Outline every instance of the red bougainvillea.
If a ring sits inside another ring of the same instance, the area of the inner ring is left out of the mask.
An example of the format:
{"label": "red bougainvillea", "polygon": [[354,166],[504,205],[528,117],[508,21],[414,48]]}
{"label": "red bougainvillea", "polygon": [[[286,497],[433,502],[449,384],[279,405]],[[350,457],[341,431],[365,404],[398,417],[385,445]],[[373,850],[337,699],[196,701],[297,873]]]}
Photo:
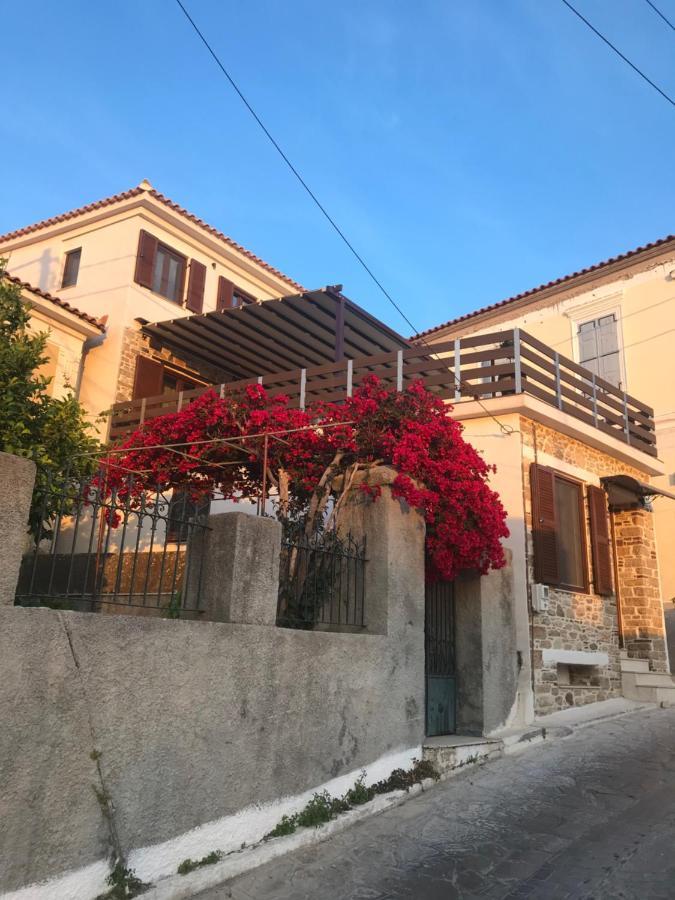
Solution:
{"label": "red bougainvillea", "polygon": [[[392,491],[426,518],[428,577],[453,579],[462,569],[485,571],[505,565],[501,541],[508,534],[505,509],[487,481],[493,469],[463,437],[461,425],[448,416],[451,408],[417,382],[401,393],[388,389],[371,376],[343,403],[317,403],[304,411],[289,408],[286,396],[269,399],[261,386],[251,386],[241,393],[221,398],[214,392],[205,393],[180,412],[155,418],[132,434],[122,445],[123,452],[112,454],[103,462],[107,489],[140,494],[146,489],[183,488],[196,495],[219,490],[225,497],[257,499],[261,492],[264,437],[267,433],[268,460],[267,481],[278,496],[278,514],[305,523],[307,531],[322,526],[331,496],[340,509],[340,498],[350,489],[355,472],[377,465],[390,465],[398,472]],[[129,488],[128,471],[137,472]],[[379,489],[361,487],[376,497]]]}

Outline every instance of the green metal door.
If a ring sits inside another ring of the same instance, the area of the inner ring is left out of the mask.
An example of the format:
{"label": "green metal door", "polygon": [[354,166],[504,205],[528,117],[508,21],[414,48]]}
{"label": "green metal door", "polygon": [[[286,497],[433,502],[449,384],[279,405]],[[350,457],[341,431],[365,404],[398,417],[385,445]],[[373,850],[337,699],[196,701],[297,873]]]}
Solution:
{"label": "green metal door", "polygon": [[426,686],[426,735],[431,736],[454,733],[456,720],[455,626],[454,603],[454,582],[437,582],[426,586],[425,619],[425,664]]}

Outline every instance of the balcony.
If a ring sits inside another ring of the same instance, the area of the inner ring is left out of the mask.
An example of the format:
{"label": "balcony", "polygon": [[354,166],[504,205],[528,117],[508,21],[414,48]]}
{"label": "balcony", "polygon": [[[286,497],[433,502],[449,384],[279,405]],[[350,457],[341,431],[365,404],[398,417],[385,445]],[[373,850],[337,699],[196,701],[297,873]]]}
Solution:
{"label": "balcony", "polygon": [[[295,369],[213,386],[221,394],[257,383],[263,384],[269,396],[288,395],[292,406],[303,408],[316,400],[339,402],[349,396],[367,375],[376,375],[384,383],[401,391],[416,378],[441,398],[453,402],[461,419],[461,404],[468,401],[484,402],[499,397],[530,396],[652,457],[657,456],[653,409],[547,346],[521,329],[511,329],[431,345],[415,344],[404,348],[302,369]],[[114,404],[111,414],[109,440],[116,441],[138,426],[159,415],[179,411],[207,389],[198,389]]]}

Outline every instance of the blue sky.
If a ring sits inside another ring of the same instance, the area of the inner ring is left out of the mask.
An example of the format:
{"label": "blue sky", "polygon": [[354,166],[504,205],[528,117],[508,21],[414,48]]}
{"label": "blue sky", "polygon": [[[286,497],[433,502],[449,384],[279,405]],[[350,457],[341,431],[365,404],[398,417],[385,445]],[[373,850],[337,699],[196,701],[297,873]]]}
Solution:
{"label": "blue sky", "polygon": [[[675,231],[674,180],[675,110],[622,63],[557,0],[345,0],[341,3],[205,0],[184,1],[263,119],[321,199],[419,330]],[[195,37],[173,0],[117,0],[113,2],[24,0],[3,8],[2,80],[6,104],[0,122],[0,233],[131,187],[143,178],[307,286],[342,282],[346,293],[406,335],[410,330],[371,282],[295,182]],[[675,95],[675,35],[642,0],[575,0],[579,9],[664,89]],[[659,0],[663,11],[675,20],[675,0]]]}

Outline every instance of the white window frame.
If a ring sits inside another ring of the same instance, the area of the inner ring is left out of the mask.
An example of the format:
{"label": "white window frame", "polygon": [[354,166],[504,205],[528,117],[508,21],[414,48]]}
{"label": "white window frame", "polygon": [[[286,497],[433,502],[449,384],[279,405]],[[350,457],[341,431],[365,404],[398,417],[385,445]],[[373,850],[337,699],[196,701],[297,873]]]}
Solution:
{"label": "white window frame", "polygon": [[570,321],[574,362],[583,365],[580,359],[579,327],[586,322],[598,319],[608,315],[614,314],[617,328],[617,341],[621,382],[619,389],[623,391],[628,391],[623,338],[621,294],[614,294],[609,297],[581,305],[569,310],[566,314]]}

